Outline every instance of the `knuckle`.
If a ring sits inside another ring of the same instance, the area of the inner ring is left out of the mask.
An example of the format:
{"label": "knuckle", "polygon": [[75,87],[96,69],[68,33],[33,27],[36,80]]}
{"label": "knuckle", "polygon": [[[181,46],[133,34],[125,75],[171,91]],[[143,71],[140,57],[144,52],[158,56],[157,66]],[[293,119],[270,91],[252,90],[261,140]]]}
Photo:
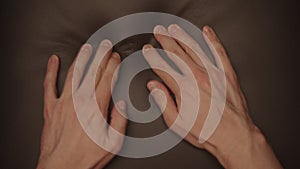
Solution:
{"label": "knuckle", "polygon": [[54,113],[54,108],[56,108],[56,100],[51,100],[53,101],[49,101],[49,103],[45,105],[44,104],[43,117],[45,121],[47,121],[51,119],[52,117],[53,111]]}
{"label": "knuckle", "polygon": [[196,81],[199,82],[197,83],[201,85],[199,86],[201,86],[205,89],[209,89],[210,87],[210,81],[208,76],[207,73],[201,71],[197,71],[195,74]]}
{"label": "knuckle", "polygon": [[165,121],[167,126],[170,127],[171,127],[173,123],[169,115],[167,115],[164,113],[166,115],[163,116],[164,120]]}
{"label": "knuckle", "polygon": [[48,83],[47,85],[46,81],[43,82],[43,87],[46,88],[47,88]]}
{"label": "knuckle", "polygon": [[44,111],[43,116],[45,121],[48,121],[50,118],[50,113],[49,108],[44,108]]}
{"label": "knuckle", "polygon": [[82,75],[84,70],[81,68],[77,66],[77,67],[74,68],[74,70],[68,70],[70,71],[68,72],[72,71],[72,74],[74,71],[75,74]]}
{"label": "knuckle", "polygon": [[112,59],[115,63],[119,63],[121,60],[121,59],[119,55],[120,54],[114,53],[111,55],[113,56]]}
{"label": "knuckle", "polygon": [[177,55],[179,55],[179,57],[183,54],[182,51],[183,50],[179,47],[175,47],[177,48],[172,48],[171,52]]}
{"label": "knuckle", "polygon": [[236,74],[237,73],[235,73],[231,71],[228,73],[227,74],[227,78],[233,82],[231,83],[235,83],[233,84],[238,83],[238,78]]}
{"label": "knuckle", "polygon": [[227,52],[226,51],[221,44],[219,47],[219,51],[218,49],[220,55],[223,56],[227,56]]}
{"label": "knuckle", "polygon": [[201,67],[192,67],[191,69],[194,75],[194,76],[198,76],[202,75],[203,71]]}
{"label": "knuckle", "polygon": [[103,82],[109,82],[113,75],[113,72],[105,71],[102,76],[101,79]]}
{"label": "knuckle", "polygon": [[45,79],[43,83],[43,86],[46,90],[49,86],[49,80],[47,79]]}

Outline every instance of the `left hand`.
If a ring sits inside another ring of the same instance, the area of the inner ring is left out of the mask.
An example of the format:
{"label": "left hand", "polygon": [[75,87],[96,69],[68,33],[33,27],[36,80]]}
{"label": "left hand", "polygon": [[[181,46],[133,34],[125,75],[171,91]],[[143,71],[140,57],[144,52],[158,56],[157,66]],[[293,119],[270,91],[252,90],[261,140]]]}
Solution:
{"label": "left hand", "polygon": [[[96,92],[96,99],[103,117],[107,119],[108,113],[108,109],[111,96],[111,86],[113,79],[113,74],[120,62],[120,56],[116,53],[111,52],[112,45],[108,40],[104,40],[100,45],[97,51],[95,58],[105,55],[98,70],[97,63],[92,63],[88,72],[92,71],[96,71],[97,75],[95,81],[95,91],[84,87],[84,83],[89,85],[94,81],[88,81],[89,72],[83,80],[80,86],[78,81],[77,87],[73,92],[71,88],[77,85],[72,84],[73,74],[76,61],[79,60],[76,72],[79,72],[77,79],[81,79],[82,76],[92,52],[92,47],[87,44],[83,45],[76,58],[69,70],[65,83],[63,91],[60,97],[57,96],[56,84],[59,65],[59,58],[55,55],[50,58],[44,83],[44,124],[41,141],[39,162],[37,168],[42,169],[65,169],[69,168],[73,169],[94,168],[103,168],[114,156],[114,154],[96,145],[86,134],[79,122],[75,110],[73,100],[73,95],[80,95],[84,96],[82,104],[86,106],[86,115],[97,112],[86,105],[93,99],[93,95],[89,92]],[[114,137],[112,130],[113,129],[124,135],[126,127],[127,119],[120,114],[114,105],[111,114],[111,119],[110,126],[113,128],[108,128],[105,123],[97,131],[103,141],[101,144],[108,145],[112,148],[112,152],[118,152],[121,148],[124,137]],[[119,101],[117,104],[119,109],[124,115],[126,107],[125,102]]]}

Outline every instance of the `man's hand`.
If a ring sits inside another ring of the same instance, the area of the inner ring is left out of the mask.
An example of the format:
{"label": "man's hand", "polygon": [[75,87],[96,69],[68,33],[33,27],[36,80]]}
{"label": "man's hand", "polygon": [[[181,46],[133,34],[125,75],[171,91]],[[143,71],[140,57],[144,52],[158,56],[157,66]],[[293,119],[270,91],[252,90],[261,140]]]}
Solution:
{"label": "man's hand", "polygon": [[[69,70],[67,77],[65,81],[64,90],[59,98],[57,94],[56,84],[59,67],[59,58],[55,55],[50,58],[44,83],[44,126],[41,141],[41,148],[39,162],[37,168],[62,169],[73,168],[71,169],[96,168],[102,168],[112,159],[114,155],[106,150],[102,149],[91,140],[84,131],[79,122],[75,110],[73,100],[73,95],[82,96],[82,108],[93,99],[93,92],[96,91],[96,97],[102,116],[106,119],[108,115],[108,109],[111,96],[111,85],[113,82],[113,74],[120,62],[120,56],[116,53],[111,52],[112,45],[109,40],[104,40],[100,45],[94,58],[104,56],[99,68],[97,64],[93,62],[88,69],[86,77],[84,77],[84,73],[92,53],[92,47],[87,44],[83,45]],[[125,112],[126,106],[124,101],[117,102],[118,111],[115,105],[112,110],[110,126],[120,133],[125,133],[127,119],[120,114],[118,110]],[[123,137],[111,137],[112,129],[103,124],[103,128],[98,129],[102,141],[107,142],[102,144],[109,144],[115,153],[120,150],[122,145]],[[89,89],[85,85],[90,84],[94,82],[88,73],[92,71],[97,71],[97,75],[95,79],[95,90]],[[72,86],[74,72],[77,72],[76,77]],[[98,112],[87,108],[87,114],[91,111]],[[77,62],[76,71],[74,71],[76,62]]]}
{"label": "man's hand", "polygon": [[[184,138],[193,145],[199,148],[203,148],[207,150],[215,156],[225,168],[252,168],[282,168],[266,141],[263,135],[260,131],[254,124],[250,118],[245,98],[240,88],[235,72],[223,47],[216,35],[211,28],[207,26],[203,28],[203,35],[212,52],[215,57],[216,65],[208,61],[205,65],[211,66],[215,72],[223,71],[226,77],[226,99],[224,112],[219,112],[223,115],[219,124],[215,131],[208,140],[202,144],[199,143],[199,137],[205,121],[208,115],[209,109],[211,102],[211,85],[207,71],[203,63],[193,49],[201,49],[200,45],[196,42],[181,28],[177,25],[169,25],[168,30],[161,26],[157,26],[154,30],[155,36],[163,48],[165,50],[175,54],[189,66],[197,82],[201,100],[201,103],[193,103],[200,105],[199,112],[193,127]],[[175,121],[178,115],[180,108],[182,99],[180,95],[180,88],[169,74],[157,69],[152,69],[164,82],[175,95],[175,103],[170,95],[167,88],[161,83],[153,80],[148,83],[148,87],[161,110],[166,123],[170,127]],[[162,67],[171,69],[167,62],[163,60],[159,53],[149,49],[153,47],[150,45],[145,45],[143,51],[145,58],[152,67]],[[169,57],[183,73],[180,75],[173,71],[172,75],[181,76],[181,80],[186,80],[187,71],[180,69],[182,68],[174,58],[170,56]],[[180,129],[185,130],[184,124],[185,118],[180,116],[182,123],[177,124],[177,128],[176,133],[180,133]],[[167,102],[164,108],[162,95],[156,89],[164,92]],[[207,56],[200,51],[204,60],[209,61]],[[187,43],[183,43],[180,39],[184,39]],[[224,71],[218,66],[223,65]],[[189,112],[182,112],[188,115]]]}

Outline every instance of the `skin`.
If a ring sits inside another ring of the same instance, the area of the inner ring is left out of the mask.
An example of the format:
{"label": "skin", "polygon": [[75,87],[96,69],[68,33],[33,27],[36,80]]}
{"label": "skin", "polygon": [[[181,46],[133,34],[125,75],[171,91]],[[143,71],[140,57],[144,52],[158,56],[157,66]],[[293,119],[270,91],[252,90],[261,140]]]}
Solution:
{"label": "skin", "polygon": [[[157,26],[154,30],[155,37],[160,43],[164,50],[174,53],[188,65],[196,78],[201,99],[201,104],[197,118],[192,128],[184,139],[196,147],[207,150],[216,157],[225,168],[240,169],[238,168],[247,169],[265,169],[267,168],[278,169],[282,168],[262,133],[253,122],[249,115],[246,101],[238,82],[237,76],[232,66],[223,46],[214,32],[210,27],[206,26],[203,29],[203,36],[213,52],[217,62],[217,66],[214,66],[216,70],[219,70],[218,65],[223,64],[227,85],[226,94],[226,101],[223,115],[219,124],[212,136],[202,144],[199,143],[199,136],[204,122],[207,116],[210,104],[211,94],[211,86],[207,72],[203,65],[203,63],[196,54],[189,46],[197,45],[187,33],[177,25],[170,25],[167,30],[161,26]],[[147,86],[151,92],[158,105],[162,110],[164,119],[169,128],[173,124],[178,115],[178,111],[181,105],[180,91],[173,78],[168,74],[155,68],[154,71],[164,82],[167,86],[175,95],[175,102],[171,97],[168,90],[164,84],[154,80],[149,82]],[[143,49],[145,58],[152,67],[159,66],[168,67],[168,63],[161,60],[160,62],[153,61],[152,57],[162,57],[157,53],[151,51],[152,45],[145,45]],[[174,131],[180,135],[180,130],[185,128],[185,123],[180,123]],[[161,95],[158,90],[163,92],[167,100],[166,106],[162,105],[163,101]],[[190,39],[186,45],[178,39]],[[188,76],[183,73],[182,77]],[[180,117],[185,122],[185,118]],[[217,54],[220,59],[217,59]],[[180,66],[176,66],[180,69]]]}
{"label": "skin", "polygon": [[[96,99],[102,116],[106,121],[111,94],[111,84],[116,83],[113,74],[120,62],[120,55],[111,52],[112,44],[106,40],[101,43],[95,58],[104,56],[99,68],[93,61],[85,79],[83,75],[87,62],[91,55],[92,46],[84,44],[69,70],[61,97],[57,93],[56,84],[59,67],[59,58],[54,55],[49,59],[44,85],[44,126],[41,139],[40,157],[37,168],[41,169],[52,168],[58,169],[77,168],[103,168],[114,156],[112,152],[117,153],[121,148],[124,138],[114,135],[112,128],[122,134],[125,133],[127,121],[121,114],[125,114],[126,106],[124,101],[117,102],[110,114],[111,120],[109,128],[104,124],[100,125],[98,136],[107,149],[101,148],[88,137],[77,118],[73,101],[73,95],[85,97],[80,104],[88,104],[93,98],[90,88],[90,72],[97,71],[95,82]],[[199,144],[199,136],[210,107],[211,93],[211,86],[207,72],[198,56],[187,46],[196,44],[193,40],[186,45],[176,39],[184,38],[193,39],[177,25],[171,25],[166,29],[160,26],[153,30],[156,38],[164,49],[177,55],[190,67],[197,83],[201,99],[201,105],[195,123],[184,139],[196,147],[207,151],[214,155],[225,168],[239,169],[268,168],[278,169],[282,167],[261,132],[252,121],[248,113],[247,103],[239,85],[237,77],[223,46],[212,29],[206,25],[203,29],[203,34],[215,57],[219,55],[214,71],[220,71],[218,66],[223,65],[227,83],[225,108],[220,123],[210,138],[203,143]],[[166,85],[154,80],[150,81],[147,86],[163,113],[164,120],[169,127],[174,123],[181,105],[180,90],[171,76],[154,68],[155,73],[163,80]],[[159,54],[148,49],[154,48],[150,45],[144,45],[143,52],[145,58],[152,67],[159,63],[166,68],[169,64],[161,60],[153,62],[153,58],[162,59]],[[173,131],[180,135],[180,130],[185,128],[186,120],[183,116],[182,120]],[[180,70],[183,72],[181,80],[184,80],[187,75],[184,70]],[[174,94],[175,100],[170,96],[167,86]],[[75,64],[78,59],[80,64],[75,70]],[[86,112],[96,112],[93,107]],[[161,97],[162,93],[156,91],[162,91],[165,97]],[[161,99],[166,97],[166,103]],[[75,81],[72,87],[73,76]],[[83,79],[81,84],[78,79]],[[74,75],[74,71],[80,72]],[[75,90],[71,91],[73,86]]]}
{"label": "skin", "polygon": [[[91,54],[92,48],[90,45],[83,45],[69,71],[65,83],[63,91],[59,98],[57,94],[56,84],[59,65],[59,60],[57,56],[53,55],[49,60],[44,85],[44,125],[41,139],[40,156],[37,168],[40,169],[68,169],[99,168],[103,168],[115,155],[101,148],[92,141],[86,134],[81,126],[75,113],[72,95],[80,93],[87,93],[86,88],[82,87],[78,87],[78,90],[72,91],[72,79],[76,60],[80,59],[82,63],[86,63]],[[107,113],[111,95],[111,84],[113,80],[113,74],[120,62],[120,56],[116,53],[112,53],[109,49],[112,45],[107,41],[99,45],[98,51],[98,55],[103,54],[104,49],[109,50],[105,56],[98,70],[95,82],[95,88],[98,104],[103,116],[106,119],[108,115]],[[119,132],[125,134],[127,119],[122,116],[118,111],[118,110],[125,112],[126,106],[123,100],[117,103],[119,109],[115,107],[112,109],[110,126]],[[106,141],[111,146],[111,150],[115,152],[119,151],[122,145],[123,138],[113,137],[111,129],[104,126],[105,128],[99,130],[102,140]],[[78,72],[84,72],[85,64],[78,66]],[[91,96],[87,97],[85,95],[85,100],[90,100]],[[82,83],[83,85],[85,80],[84,79]]]}

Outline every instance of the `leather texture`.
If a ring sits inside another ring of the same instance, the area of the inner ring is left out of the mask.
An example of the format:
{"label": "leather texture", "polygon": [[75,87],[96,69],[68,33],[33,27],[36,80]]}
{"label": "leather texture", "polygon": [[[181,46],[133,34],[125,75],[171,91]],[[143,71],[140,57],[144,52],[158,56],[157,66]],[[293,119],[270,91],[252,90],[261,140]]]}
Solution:
{"label": "leather texture", "polygon": [[[184,18],[201,28],[205,25],[212,26],[223,43],[237,72],[243,90],[246,96],[250,110],[250,114],[254,121],[265,134],[278,157],[286,168],[294,168],[300,165],[297,157],[295,148],[300,142],[298,134],[299,124],[299,92],[297,82],[298,75],[297,60],[299,55],[296,24],[297,20],[295,6],[292,2],[284,1],[268,1],[254,0],[250,1],[228,0],[133,0],[129,1],[115,0],[106,1],[102,0],[81,1],[77,0],[30,0],[19,2],[11,2],[3,12],[3,16],[7,21],[3,36],[4,40],[3,44],[5,56],[9,56],[6,72],[8,78],[4,93],[8,102],[5,106],[8,110],[4,112],[4,129],[5,153],[2,159],[4,168],[34,168],[38,158],[40,137],[43,121],[43,81],[47,61],[51,54],[57,54],[60,58],[61,62],[58,86],[61,92],[68,68],[72,62],[79,48],[94,32],[107,23],[122,16],[134,13],[152,11],[170,13]],[[158,156],[141,159],[134,159],[117,157],[105,168],[112,169],[126,169],[141,168],[145,169],[162,168],[180,169],[209,168],[213,169],[222,168],[218,161],[207,152],[193,147],[187,142],[183,141],[172,149]],[[148,91],[145,86],[147,81],[156,77],[152,71],[144,71],[137,76],[132,83],[132,90],[130,96],[134,105],[141,110],[148,108]],[[129,123],[127,134],[133,136],[147,137],[165,129],[164,121],[160,118],[148,125]],[[120,52],[123,58],[152,39],[151,35],[144,35],[126,39],[115,46],[115,50]]]}

